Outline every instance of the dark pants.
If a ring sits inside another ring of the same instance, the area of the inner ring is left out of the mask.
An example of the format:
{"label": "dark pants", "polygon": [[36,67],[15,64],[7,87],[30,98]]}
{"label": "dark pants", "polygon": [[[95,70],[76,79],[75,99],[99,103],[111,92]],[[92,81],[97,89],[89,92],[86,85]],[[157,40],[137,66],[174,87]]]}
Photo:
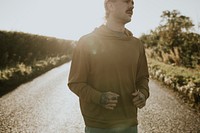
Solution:
{"label": "dark pants", "polygon": [[85,127],[85,133],[137,133],[137,126],[133,126],[135,127],[120,128],[105,129],[97,128]]}

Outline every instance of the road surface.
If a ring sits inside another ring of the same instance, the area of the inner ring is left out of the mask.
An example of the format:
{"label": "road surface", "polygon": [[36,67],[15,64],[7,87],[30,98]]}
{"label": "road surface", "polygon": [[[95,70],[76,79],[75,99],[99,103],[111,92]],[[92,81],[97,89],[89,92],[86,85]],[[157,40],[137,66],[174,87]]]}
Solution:
{"label": "road surface", "polygon": [[[69,73],[70,63],[67,63],[46,73],[30,82],[27,83],[20,86],[12,92],[7,94],[0,98],[0,133],[84,133],[84,123],[79,108],[78,97],[69,90],[66,86],[68,75]],[[180,102],[174,94],[173,92],[159,84],[158,82],[152,80],[150,81],[151,95],[149,99],[148,99],[146,107],[140,110],[139,111],[139,133],[200,133],[200,115],[196,113],[190,108]]]}

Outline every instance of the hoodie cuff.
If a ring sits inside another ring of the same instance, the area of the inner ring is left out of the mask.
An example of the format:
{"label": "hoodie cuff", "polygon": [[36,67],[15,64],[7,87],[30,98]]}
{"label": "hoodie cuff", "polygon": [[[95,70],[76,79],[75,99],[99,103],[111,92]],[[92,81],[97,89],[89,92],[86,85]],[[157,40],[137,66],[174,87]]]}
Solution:
{"label": "hoodie cuff", "polygon": [[92,102],[94,102],[96,104],[100,104],[100,101],[102,93],[96,90],[93,90],[93,94],[91,98]]}

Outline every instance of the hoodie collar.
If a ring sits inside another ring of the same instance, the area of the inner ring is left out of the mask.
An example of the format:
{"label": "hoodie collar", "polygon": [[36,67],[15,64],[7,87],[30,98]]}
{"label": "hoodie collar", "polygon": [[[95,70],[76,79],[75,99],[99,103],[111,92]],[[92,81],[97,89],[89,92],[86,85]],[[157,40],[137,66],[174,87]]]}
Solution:
{"label": "hoodie collar", "polygon": [[105,25],[101,25],[101,26],[95,29],[94,32],[95,34],[104,38],[119,39],[124,40],[128,40],[132,38],[133,34],[127,29],[126,28],[124,33],[120,32],[114,31],[110,29],[106,26]]}

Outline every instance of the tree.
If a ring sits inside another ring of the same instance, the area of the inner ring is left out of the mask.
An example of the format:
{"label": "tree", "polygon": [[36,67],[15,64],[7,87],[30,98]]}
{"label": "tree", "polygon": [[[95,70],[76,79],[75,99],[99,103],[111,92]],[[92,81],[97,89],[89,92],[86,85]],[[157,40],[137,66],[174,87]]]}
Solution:
{"label": "tree", "polygon": [[[171,11],[163,11],[163,13],[161,16],[162,20],[159,26],[153,31],[148,35],[144,35],[140,38],[146,43],[150,43],[147,45],[153,49],[156,49],[155,53],[162,58],[162,61],[169,63],[174,63],[177,65],[183,65],[189,67],[195,67],[195,66],[200,64],[200,58],[199,60],[200,54],[200,35],[195,33],[191,32],[194,25],[191,19],[188,17],[181,15],[179,11],[175,10]],[[157,45],[154,44],[157,43]]]}
{"label": "tree", "polygon": [[167,11],[163,11],[163,14],[161,15],[162,21],[161,25],[158,27],[158,31],[160,36],[160,39],[159,44],[163,46],[165,46],[172,50],[173,50],[174,47],[178,47],[183,44],[182,43],[183,41],[181,35],[183,32],[187,32],[188,33],[194,25],[190,19],[191,18],[182,15],[176,10],[171,11],[173,12]]}

